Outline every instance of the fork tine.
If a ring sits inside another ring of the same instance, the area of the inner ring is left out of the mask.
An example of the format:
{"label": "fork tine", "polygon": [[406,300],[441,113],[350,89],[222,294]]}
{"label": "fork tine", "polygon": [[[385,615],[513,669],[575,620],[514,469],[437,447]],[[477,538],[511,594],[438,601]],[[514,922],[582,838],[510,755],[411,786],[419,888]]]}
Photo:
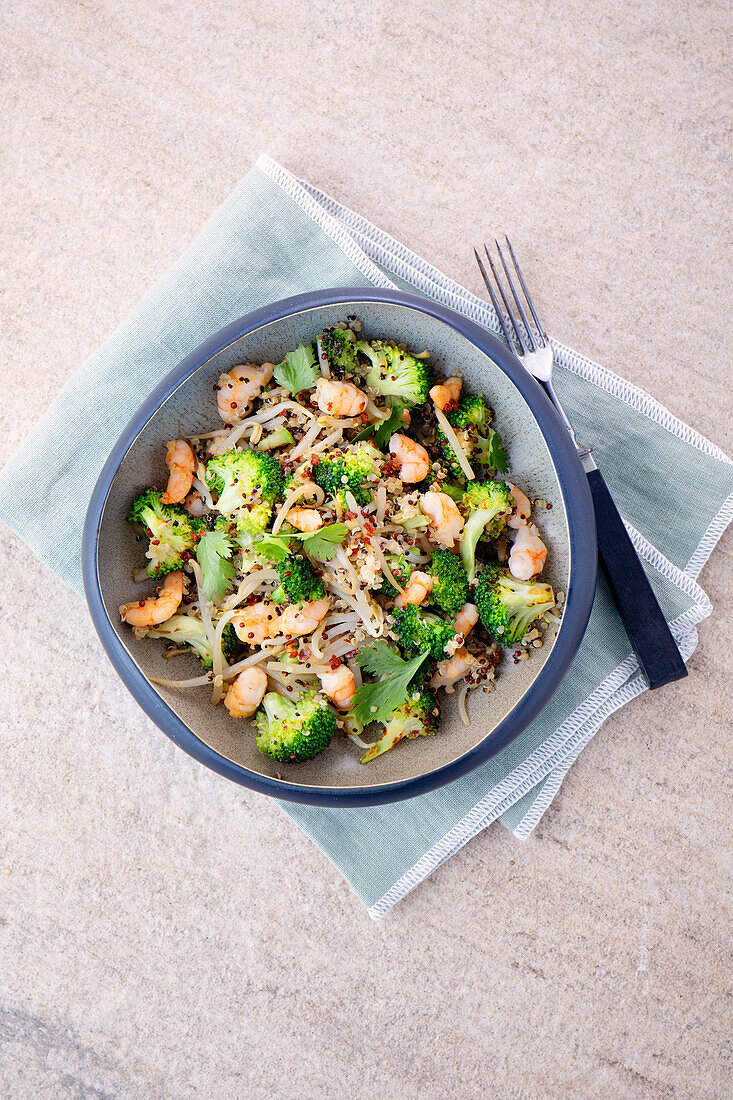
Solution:
{"label": "fork tine", "polygon": [[484,265],[478,252],[474,246],[474,253],[484,282],[499,321],[501,328],[510,350],[512,349],[513,342],[505,325],[504,318]]}
{"label": "fork tine", "polygon": [[520,314],[530,345],[530,351],[535,351],[536,347],[535,340],[527,317],[517,293],[514,282],[512,278],[501,248],[497,240],[494,241],[515,302]]}
{"label": "fork tine", "polygon": [[528,350],[515,316],[511,309],[487,246],[484,242],[484,248],[490,267],[498,288],[508,317],[515,333],[516,340],[523,354],[526,354]]}
{"label": "fork tine", "polygon": [[534,307],[532,300],[530,296],[524,279],[509,238],[505,234],[505,240],[509,250],[518,278],[531,313],[540,336],[545,344],[548,342],[548,337]]}

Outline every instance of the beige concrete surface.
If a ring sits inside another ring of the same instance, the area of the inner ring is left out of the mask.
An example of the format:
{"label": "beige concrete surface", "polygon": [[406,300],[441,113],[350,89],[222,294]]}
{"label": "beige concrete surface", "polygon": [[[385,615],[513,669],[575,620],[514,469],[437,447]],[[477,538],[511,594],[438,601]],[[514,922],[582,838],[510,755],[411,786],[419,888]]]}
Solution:
{"label": "beige concrete surface", "polygon": [[[0,546],[0,727],[0,1094],[12,1100],[172,1100],[236,1098],[696,1098],[730,1097],[728,781],[731,697],[730,533],[701,577],[719,612],[702,626],[688,681],[634,701],[609,721],[580,759],[535,836],[523,845],[494,827],[465,848],[379,925],[374,925],[336,872],[272,803],[205,772],[167,741],[136,708],[106,661],[82,603],[42,569],[18,540],[4,532]],[[723,447],[731,451],[731,195],[730,6],[720,3],[540,2],[342,3],[6,0],[0,13],[2,386],[0,461],[9,455],[67,378],[176,258],[262,149],[374,220],[461,281],[477,287],[469,244],[498,229],[512,231],[550,327],[558,336],[645,388]]]}

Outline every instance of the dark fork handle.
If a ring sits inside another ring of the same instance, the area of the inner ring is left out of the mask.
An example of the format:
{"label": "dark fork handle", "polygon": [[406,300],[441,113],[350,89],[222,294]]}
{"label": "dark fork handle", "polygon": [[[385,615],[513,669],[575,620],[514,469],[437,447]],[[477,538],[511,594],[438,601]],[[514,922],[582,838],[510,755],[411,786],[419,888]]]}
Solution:
{"label": "dark fork handle", "polygon": [[687,676],[687,670],[652,588],[603,477],[599,470],[595,469],[587,472],[595,509],[599,555],[620,613],[642,670],[652,689]]}

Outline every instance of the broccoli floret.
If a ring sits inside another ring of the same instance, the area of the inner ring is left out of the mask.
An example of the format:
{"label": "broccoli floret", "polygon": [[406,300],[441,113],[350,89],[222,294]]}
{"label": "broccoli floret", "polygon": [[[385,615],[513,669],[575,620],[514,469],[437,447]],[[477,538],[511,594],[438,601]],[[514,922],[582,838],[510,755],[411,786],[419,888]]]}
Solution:
{"label": "broccoli floret", "polygon": [[334,327],[325,331],[319,338],[322,351],[326,356],[330,366],[352,373],[360,372],[356,345],[351,330],[342,329]]}
{"label": "broccoli floret", "polygon": [[456,614],[466,602],[468,597],[468,579],[465,567],[460,557],[451,551],[443,549],[433,549],[432,560],[427,572],[433,579],[433,586],[429,602],[436,604],[443,610],[450,614]]}
{"label": "broccoli floret", "polygon": [[336,730],[336,716],[329,708],[324,698],[313,691],[307,691],[294,703],[275,692],[267,692],[255,718],[258,734],[257,747],[265,755],[276,760],[286,762],[291,761],[302,762],[313,758],[323,752],[329,745]]}
{"label": "broccoli floret", "polygon": [[426,688],[415,688],[408,691],[408,699],[393,711],[385,725],[382,737],[370,747],[361,758],[361,763],[366,763],[390,750],[402,739],[435,735],[440,727],[440,711],[434,694]]}
{"label": "broccoli floret", "polygon": [[469,512],[461,538],[461,555],[470,582],[475,578],[475,557],[476,545],[481,537],[494,538],[498,536],[506,525],[507,520],[513,509],[513,503],[507,483],[494,481],[472,482],[463,497],[464,511]]}
{"label": "broccoli floret", "polygon": [[[463,451],[470,463],[477,463],[493,471],[506,472],[508,459],[499,436],[490,426],[493,413],[481,395],[468,395],[462,399],[457,408],[448,411],[446,415],[455,432]],[[438,428],[437,435],[444,459],[451,476],[460,481],[465,481],[465,476],[458,462],[453,448],[442,430]]]}
{"label": "broccoli floret", "polygon": [[[391,570],[396,579],[402,584],[406,584],[412,572],[412,568],[403,555],[391,554],[386,554],[386,559]],[[376,590],[379,594],[391,599],[396,598],[398,594],[397,590],[386,577],[382,575],[380,586]]]}
{"label": "broccoli floret", "polygon": [[159,579],[183,567],[186,560],[184,555],[190,553],[205,527],[205,522],[190,515],[179,505],[166,505],[161,503],[161,492],[149,489],[133,502],[127,517],[130,522],[137,523],[146,529],[151,539],[146,555],[150,560],[146,568],[148,576]]}
{"label": "broccoli floret", "polygon": [[393,613],[393,630],[403,648],[414,651],[421,652],[428,650],[433,657],[440,659],[446,657],[446,648],[456,635],[455,624],[447,621],[434,614],[422,611],[414,604],[408,604],[403,608],[396,608]]}
{"label": "broccoli floret", "polygon": [[233,450],[209,459],[206,470],[206,480],[210,490],[218,496],[214,508],[222,514],[235,516],[239,536],[251,537],[266,529],[270,519],[274,502],[282,494],[283,476],[281,467],[272,455],[254,450]]}
{"label": "broccoli floret", "polygon": [[345,494],[347,490],[351,492],[360,508],[371,502],[371,489],[369,484],[363,484],[368,476],[379,471],[383,458],[377,449],[367,442],[361,441],[342,451],[321,458],[313,467],[312,475],[315,482],[335,499],[342,510],[346,507]]}
{"label": "broccoli floret", "polygon": [[370,365],[365,378],[365,384],[385,397],[395,397],[410,405],[418,405],[427,401],[429,389],[432,383],[432,371],[426,360],[418,359],[392,342],[379,340],[369,341],[358,341],[355,346],[360,353],[369,359]]}
{"label": "broccoli floret", "polygon": [[486,432],[490,425],[492,418],[492,412],[482,395],[466,395],[459,402],[457,408],[450,410],[446,413],[447,418],[454,427],[462,429],[473,427]]}
{"label": "broccoli floret", "polygon": [[517,580],[507,570],[495,565],[489,565],[482,571],[476,592],[475,599],[483,625],[495,639],[506,646],[510,646],[521,641],[535,620],[555,606],[554,594],[551,586],[545,582]]}
{"label": "broccoli floret", "polygon": [[[325,588],[322,580],[318,577],[309,561],[300,555],[290,553],[286,558],[275,564],[280,578],[280,587],[291,604],[304,603],[325,598]],[[274,602],[281,602],[280,598],[275,598]]]}
{"label": "broccoli floret", "polygon": [[[185,644],[194,650],[201,662],[205,671],[211,671],[213,663],[212,651],[208,642],[204,625],[202,621],[190,615],[175,615],[159,626],[148,631],[146,636],[166,639],[177,644]],[[222,635],[222,650],[228,661],[232,658],[238,645],[238,639],[231,622],[224,627]]]}

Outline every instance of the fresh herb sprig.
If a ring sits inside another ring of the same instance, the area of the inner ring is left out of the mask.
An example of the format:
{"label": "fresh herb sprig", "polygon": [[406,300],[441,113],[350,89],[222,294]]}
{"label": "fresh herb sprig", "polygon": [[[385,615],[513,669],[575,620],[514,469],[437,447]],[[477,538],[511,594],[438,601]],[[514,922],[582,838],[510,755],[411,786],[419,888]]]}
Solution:
{"label": "fresh herb sprig", "polygon": [[483,464],[494,468],[500,473],[505,473],[508,468],[508,456],[503,446],[502,441],[499,435],[496,431],[491,430],[488,445],[482,459]]}
{"label": "fresh herb sprig", "polygon": [[196,544],[196,557],[202,572],[202,593],[207,600],[221,599],[232,586],[236,573],[236,567],[231,559],[234,552],[234,544],[231,538],[223,531],[215,529],[203,535]]}
{"label": "fresh herb sprig", "polygon": [[274,368],[274,376],[278,384],[289,390],[291,394],[296,395],[302,391],[313,387],[320,373],[318,368],[313,342],[306,345],[301,343],[297,348],[286,354],[285,359]]}
{"label": "fresh herb sprig", "polygon": [[365,427],[353,438],[353,442],[371,438],[377,447],[381,449],[385,448],[394,434],[405,428],[404,411],[408,406],[403,402],[397,399],[391,399],[392,408],[388,417]]}
{"label": "fresh herb sprig", "polygon": [[302,533],[264,534],[256,543],[254,548],[257,553],[275,562],[282,561],[290,552],[293,540],[301,540],[304,551],[310,556],[323,561],[332,560],[339,546],[349,534],[349,528],[343,523],[334,523],[323,527],[312,533]]}
{"label": "fresh herb sprig", "polygon": [[427,650],[407,662],[385,642],[378,641],[358,652],[356,660],[360,667],[373,675],[385,678],[374,683],[365,683],[356,691],[352,712],[356,718],[365,725],[373,721],[385,723],[393,711],[404,702],[408,686],[422,664],[429,655]]}

